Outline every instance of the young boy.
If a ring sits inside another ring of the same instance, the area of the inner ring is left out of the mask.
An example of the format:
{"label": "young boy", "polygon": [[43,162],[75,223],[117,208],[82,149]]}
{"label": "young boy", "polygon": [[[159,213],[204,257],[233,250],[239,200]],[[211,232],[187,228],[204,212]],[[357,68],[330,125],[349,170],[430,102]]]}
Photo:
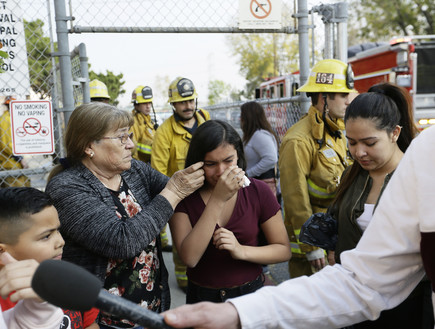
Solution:
{"label": "young boy", "polygon": [[[60,226],[57,212],[51,200],[48,195],[34,188],[26,187],[11,187],[0,189],[0,254],[7,252],[17,260],[35,259],[38,263],[48,259],[56,259],[60,260],[62,256],[64,241],[58,230]],[[83,314],[81,312],[64,310],[64,318],[60,328],[69,329],[81,329],[85,328],[92,329],[97,329],[100,327],[94,322],[98,314],[98,309],[93,309]],[[9,299],[0,298],[0,304],[3,311],[16,305]]]}

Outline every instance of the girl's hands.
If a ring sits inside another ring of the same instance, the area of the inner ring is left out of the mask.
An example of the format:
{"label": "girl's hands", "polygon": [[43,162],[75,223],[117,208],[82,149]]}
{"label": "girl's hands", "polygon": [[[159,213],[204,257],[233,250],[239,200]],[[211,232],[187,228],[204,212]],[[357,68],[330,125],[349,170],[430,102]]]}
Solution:
{"label": "girl's hands", "polygon": [[238,241],[234,235],[233,232],[220,226],[220,228],[214,231],[213,238],[213,243],[216,248],[220,250],[228,250],[230,253],[233,259],[244,259],[244,252],[243,247]]}
{"label": "girl's hands", "polygon": [[220,198],[221,200],[226,201],[230,199],[242,186],[243,188],[244,180],[244,176],[245,172],[240,168],[236,166],[229,166],[219,178],[213,190],[212,195],[214,197]]}

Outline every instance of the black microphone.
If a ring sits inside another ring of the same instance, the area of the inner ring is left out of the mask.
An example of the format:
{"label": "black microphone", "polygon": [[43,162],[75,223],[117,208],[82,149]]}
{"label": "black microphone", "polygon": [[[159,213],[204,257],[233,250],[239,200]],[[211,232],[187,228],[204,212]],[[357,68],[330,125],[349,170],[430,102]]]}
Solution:
{"label": "black microphone", "polygon": [[64,309],[82,311],[86,311],[94,307],[99,309],[112,315],[127,319],[135,323],[150,329],[168,329],[173,328],[165,323],[162,316],[138,305],[124,298],[110,294],[106,290],[102,289],[102,284],[98,278],[86,270],[74,264],[65,261],[55,260],[44,260],[38,267],[32,279],[31,285],[34,290],[40,297],[48,302]]}

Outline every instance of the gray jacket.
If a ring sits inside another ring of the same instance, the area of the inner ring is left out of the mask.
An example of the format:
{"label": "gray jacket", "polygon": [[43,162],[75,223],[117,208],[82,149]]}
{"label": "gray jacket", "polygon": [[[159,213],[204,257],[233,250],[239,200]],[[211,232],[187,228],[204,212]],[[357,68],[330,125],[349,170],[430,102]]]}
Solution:
{"label": "gray jacket", "polygon": [[[132,160],[131,168],[120,174],[141,206],[143,210],[125,222],[120,221],[113,209],[115,205],[111,195],[105,186],[83,165],[69,168],[55,176],[47,185],[46,191],[54,201],[61,223],[60,231],[65,241],[65,245],[62,259],[80,265],[95,275],[104,283],[108,259],[126,259],[134,257],[150,243],[154,238],[158,237],[161,230],[171,217],[173,213],[172,205],[163,197],[158,195],[165,186],[169,178],[153,169],[149,165],[137,160]],[[162,276],[161,281],[163,285],[162,302],[162,311],[170,308],[170,296],[168,282],[168,275],[163,259],[159,242],[159,254]]]}

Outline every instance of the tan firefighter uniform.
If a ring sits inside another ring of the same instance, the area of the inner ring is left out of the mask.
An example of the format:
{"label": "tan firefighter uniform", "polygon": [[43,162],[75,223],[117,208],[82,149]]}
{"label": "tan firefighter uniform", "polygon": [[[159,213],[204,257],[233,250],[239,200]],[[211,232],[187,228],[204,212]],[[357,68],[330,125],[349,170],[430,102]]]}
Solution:
{"label": "tan firefighter uniform", "polygon": [[[312,105],[307,114],[288,130],[281,143],[279,154],[280,184],[284,206],[284,220],[291,244],[292,258],[289,262],[290,275],[292,278],[313,273],[307,254],[319,250],[319,248],[299,242],[299,235],[301,227],[313,213],[326,211],[333,199],[344,169],[352,163],[347,148],[347,143],[344,133],[344,122],[340,118],[333,120]],[[309,93],[353,93],[353,76],[350,66],[340,61],[332,59],[326,59],[318,62],[313,68],[306,84],[297,90]],[[318,259],[319,255],[314,255],[313,259]],[[329,131],[324,124],[325,118]],[[320,253],[320,258],[324,255]]]}
{"label": "tan firefighter uniform", "polygon": [[146,115],[133,110],[132,112],[134,119],[134,124],[131,129],[136,146],[136,151],[133,156],[135,158],[144,162],[150,162],[151,156],[151,151],[153,142],[154,134],[155,136],[154,124],[151,120],[150,115]]}
{"label": "tan firefighter uniform", "polygon": [[155,114],[153,106],[153,96],[152,89],[148,86],[137,86],[132,94],[132,102],[135,107],[132,112],[134,120],[134,123],[131,129],[133,133],[133,138],[136,148],[133,153],[133,157],[144,162],[150,162],[151,154],[151,150],[155,133],[156,122],[152,121],[150,114],[142,113],[139,109],[140,104],[150,103],[153,113]]}

